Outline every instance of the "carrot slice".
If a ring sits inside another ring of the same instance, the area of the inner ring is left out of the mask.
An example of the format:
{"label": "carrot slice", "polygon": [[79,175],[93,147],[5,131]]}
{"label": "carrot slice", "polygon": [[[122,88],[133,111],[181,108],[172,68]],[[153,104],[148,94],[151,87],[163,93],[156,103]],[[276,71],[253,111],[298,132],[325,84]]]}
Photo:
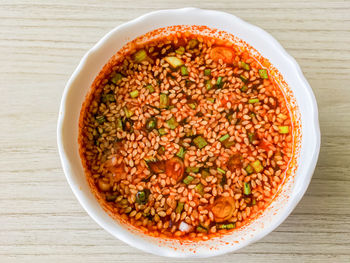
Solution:
{"label": "carrot slice", "polygon": [[215,200],[211,210],[214,216],[216,222],[223,222],[231,218],[234,212],[235,205],[234,200],[232,197],[226,197],[222,196]]}
{"label": "carrot slice", "polygon": [[221,59],[226,63],[231,63],[233,62],[234,54],[232,50],[226,47],[216,47],[212,49],[210,53],[210,57],[215,61],[217,61],[220,59]]}
{"label": "carrot slice", "polygon": [[183,176],[185,168],[183,161],[179,158],[178,157],[174,157],[166,161],[165,168],[166,175],[172,178],[178,182]]}

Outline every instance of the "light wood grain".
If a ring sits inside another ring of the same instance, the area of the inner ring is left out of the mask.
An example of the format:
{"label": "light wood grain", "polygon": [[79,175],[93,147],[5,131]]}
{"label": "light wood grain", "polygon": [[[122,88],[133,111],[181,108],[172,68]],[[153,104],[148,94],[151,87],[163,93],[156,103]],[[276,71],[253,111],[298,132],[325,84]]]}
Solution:
{"label": "light wood grain", "polygon": [[66,82],[85,52],[105,34],[115,26],[152,10],[183,7],[190,4],[197,7],[227,11],[261,27],[273,35],[300,64],[315,93],[319,107],[322,141],[319,161],[310,186],[302,201],[288,219],[272,233],[260,241],[235,253],[214,259],[223,262],[350,262],[350,60],[350,1],[263,1],[239,0],[163,1],[159,0],[99,1],[88,0],[70,1],[24,1],[0,0],[0,120],[0,262],[213,262],[213,259],[181,260],[167,259],[144,253],[117,240],[100,228],[83,210],[71,192],[61,168],[56,145],[56,122],[60,99]]}

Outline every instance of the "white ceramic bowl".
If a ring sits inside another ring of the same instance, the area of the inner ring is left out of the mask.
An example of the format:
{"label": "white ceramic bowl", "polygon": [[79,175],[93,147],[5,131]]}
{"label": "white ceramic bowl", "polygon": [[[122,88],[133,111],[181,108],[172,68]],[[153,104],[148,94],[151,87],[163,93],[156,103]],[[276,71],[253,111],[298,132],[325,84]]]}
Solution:
{"label": "white ceramic bowl", "polygon": [[[165,10],[149,13],[115,28],[100,40],[83,58],[66,85],[60,107],[57,132],[58,139],[58,146],[62,164],[67,180],[78,200],[91,217],[106,230],[114,236],[127,243],[142,250],[159,255],[173,257],[208,257],[234,251],[260,239],[272,231],[285,220],[303,196],[310,182],[318,157],[320,145],[320,133],[319,129],[317,105],[311,89],[295,60],[290,56],[286,52],[273,37],[258,27],[251,25],[228,13],[190,8],[171,10]],[[292,92],[294,97],[294,114],[299,120],[301,125],[299,150],[295,153],[296,161],[294,174],[288,178],[283,186],[283,190],[261,216],[248,225],[220,238],[213,238],[208,241],[179,243],[175,240],[169,240],[149,237],[113,219],[103,210],[87,184],[78,151],[78,120],[83,101],[94,79],[109,59],[128,42],[154,29],[180,24],[184,25],[203,25],[228,32],[243,40],[253,47],[279,71]]]}

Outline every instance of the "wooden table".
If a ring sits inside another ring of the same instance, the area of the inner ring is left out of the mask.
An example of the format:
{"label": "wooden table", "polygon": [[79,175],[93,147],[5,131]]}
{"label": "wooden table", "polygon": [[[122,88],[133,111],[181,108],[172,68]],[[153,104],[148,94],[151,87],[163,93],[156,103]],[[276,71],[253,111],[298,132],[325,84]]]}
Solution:
{"label": "wooden table", "polygon": [[0,116],[0,262],[202,262],[292,262],[350,262],[350,70],[350,1],[252,1],[210,0],[192,1],[191,6],[227,11],[263,28],[273,35],[299,63],[311,85],[318,101],[322,136],[322,145],[318,164],[311,184],[305,196],[290,217],[272,233],[260,241],[235,253],[213,259],[189,260],[166,259],[145,253],[133,248],[114,238],[94,222],[81,207],[68,186],[60,164],[56,143],[56,123],[60,99],[66,82],[85,52],[110,30],[120,24],[152,10],[187,6],[189,1],[152,0],[106,1],[81,0],[77,1],[24,1],[0,0]]}

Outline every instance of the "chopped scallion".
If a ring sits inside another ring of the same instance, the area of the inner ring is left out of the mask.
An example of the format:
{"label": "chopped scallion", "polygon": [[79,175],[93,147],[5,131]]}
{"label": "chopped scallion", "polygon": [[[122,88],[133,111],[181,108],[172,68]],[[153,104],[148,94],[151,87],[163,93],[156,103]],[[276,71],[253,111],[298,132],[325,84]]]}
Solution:
{"label": "chopped scallion", "polygon": [[205,194],[204,193],[204,188],[202,184],[200,183],[196,185],[195,190],[195,191],[201,195]]}
{"label": "chopped scallion", "polygon": [[184,76],[188,76],[189,74],[187,67],[183,66],[181,66],[180,71],[181,71],[181,75]]}
{"label": "chopped scallion", "polygon": [[251,165],[256,172],[258,173],[262,172],[264,168],[263,167],[260,161],[261,160],[257,160],[252,163],[251,164]]}
{"label": "chopped scallion", "polygon": [[167,94],[161,93],[160,96],[160,101],[159,108],[162,109],[166,109],[169,105],[169,98]]}
{"label": "chopped scallion", "polygon": [[119,118],[117,118],[116,122],[117,130],[123,130],[123,124],[121,119]]}
{"label": "chopped scallion", "polygon": [[143,49],[142,49],[138,51],[134,54],[134,61],[137,63],[139,63],[143,61],[147,58],[147,52]]}
{"label": "chopped scallion", "polygon": [[285,134],[289,133],[289,127],[287,126],[279,126],[278,129],[280,134]]}
{"label": "chopped scallion", "polygon": [[185,63],[182,60],[176,57],[172,56],[168,57],[166,57],[164,58],[166,62],[168,62],[173,68],[177,68],[183,65]]}
{"label": "chopped scallion", "polygon": [[196,103],[188,103],[188,106],[192,109],[196,109],[196,105],[197,107]]}
{"label": "chopped scallion", "polygon": [[215,102],[215,98],[207,98],[207,99],[209,102],[214,103]]}
{"label": "chopped scallion", "polygon": [[226,171],[219,167],[218,166],[217,171],[222,174],[226,174]]}
{"label": "chopped scallion", "polygon": [[175,118],[173,117],[171,118],[170,119],[166,121],[168,126],[169,126],[169,128],[173,130],[174,129],[178,126],[178,124]]}
{"label": "chopped scallion", "polygon": [[268,79],[268,74],[266,69],[259,69],[259,74],[262,79]]}
{"label": "chopped scallion", "polygon": [[205,85],[207,90],[208,90],[212,89],[212,85],[210,80],[208,80],[206,81],[206,85]]}
{"label": "chopped scallion", "polygon": [[245,169],[248,174],[252,174],[254,171],[251,165],[248,165]]}
{"label": "chopped scallion", "polygon": [[133,115],[133,112],[126,107],[124,107],[124,112],[126,117],[129,118]]}
{"label": "chopped scallion", "polygon": [[151,131],[156,128],[157,124],[157,119],[153,117],[149,118],[146,122],[146,129],[149,131]]}
{"label": "chopped scallion", "polygon": [[250,195],[251,193],[251,188],[250,183],[244,182],[244,194],[246,195]]}
{"label": "chopped scallion", "polygon": [[216,84],[218,88],[221,88],[223,84],[222,77],[218,77]]}
{"label": "chopped scallion", "polygon": [[188,173],[192,173],[190,172],[194,173],[198,173],[199,172],[199,168],[197,167],[186,167],[186,172]]}
{"label": "chopped scallion", "polygon": [[183,160],[185,153],[185,151],[183,147],[180,147],[180,148],[176,155],[180,158],[182,158]]}
{"label": "chopped scallion", "polygon": [[123,76],[119,73],[116,74],[116,75],[112,77],[111,81],[115,84],[118,84],[120,80],[121,80]]}
{"label": "chopped scallion", "polygon": [[175,50],[176,55],[177,54],[182,55],[185,53],[185,48],[182,46],[179,47],[179,48]]}
{"label": "chopped scallion", "polygon": [[207,229],[201,226],[197,226],[196,231],[200,233],[207,233]]}
{"label": "chopped scallion", "polygon": [[188,176],[185,177],[183,181],[183,183],[187,184],[187,185],[191,183],[194,179],[194,177],[188,175]]}
{"label": "chopped scallion", "polygon": [[132,91],[129,93],[131,97],[131,98],[135,98],[138,97],[139,93],[139,91],[137,90],[133,90],[135,91]]}
{"label": "chopped scallion", "polygon": [[184,203],[182,202],[178,202],[177,205],[175,212],[179,214],[181,213],[184,207]]}
{"label": "chopped scallion", "polygon": [[248,90],[248,86],[244,85],[243,85],[241,89],[240,88],[241,92],[246,92]]}
{"label": "chopped scallion", "polygon": [[229,138],[229,136],[230,135],[226,134],[224,135],[218,139],[220,140],[218,141],[222,142]]}
{"label": "chopped scallion", "polygon": [[201,149],[207,145],[207,143],[205,139],[201,136],[197,136],[197,137],[193,139],[194,144],[198,147],[197,148]]}
{"label": "chopped scallion", "polygon": [[240,79],[245,83],[248,81],[248,77],[247,79],[244,75],[240,75]]}
{"label": "chopped scallion", "polygon": [[217,224],[217,229],[233,229],[237,226],[236,225],[235,223],[229,223],[227,224]]}
{"label": "chopped scallion", "polygon": [[211,69],[205,69],[204,72],[205,77],[206,76],[210,76],[211,74]]}
{"label": "chopped scallion", "polygon": [[249,99],[248,102],[250,104],[258,103],[259,101],[259,99],[257,98],[252,98],[254,99]]}
{"label": "chopped scallion", "polygon": [[250,65],[244,62],[241,62],[241,67],[246,70],[250,70]]}
{"label": "chopped scallion", "polygon": [[104,116],[100,115],[95,117],[96,121],[100,124],[104,123],[106,120]]}
{"label": "chopped scallion", "polygon": [[163,135],[167,134],[166,130],[163,128],[162,128],[158,129],[158,131],[159,135],[163,136]]}
{"label": "chopped scallion", "polygon": [[153,86],[152,85],[148,85],[147,84],[146,89],[148,89],[150,93],[153,93],[155,90]]}

